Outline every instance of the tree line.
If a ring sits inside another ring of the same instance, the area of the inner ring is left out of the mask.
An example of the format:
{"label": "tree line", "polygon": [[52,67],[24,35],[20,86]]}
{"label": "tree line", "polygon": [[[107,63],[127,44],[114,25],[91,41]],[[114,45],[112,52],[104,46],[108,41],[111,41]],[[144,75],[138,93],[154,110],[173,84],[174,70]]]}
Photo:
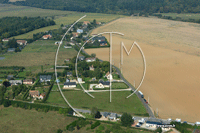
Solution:
{"label": "tree line", "polygon": [[33,30],[48,26],[53,25],[55,25],[55,22],[53,20],[41,18],[42,17],[5,17],[0,19],[0,36],[2,39],[5,38],[9,38],[9,37],[18,35],[26,33]]}
{"label": "tree line", "polygon": [[75,11],[84,12],[106,13],[117,14],[124,14],[129,15],[135,13],[133,12],[154,13],[167,13],[171,12],[176,13],[200,13],[200,1],[198,0],[146,0],[96,0],[48,0],[48,2],[44,0],[30,0],[13,2],[9,2],[9,0],[0,0],[0,3],[7,3],[17,5],[28,6],[47,9]]}

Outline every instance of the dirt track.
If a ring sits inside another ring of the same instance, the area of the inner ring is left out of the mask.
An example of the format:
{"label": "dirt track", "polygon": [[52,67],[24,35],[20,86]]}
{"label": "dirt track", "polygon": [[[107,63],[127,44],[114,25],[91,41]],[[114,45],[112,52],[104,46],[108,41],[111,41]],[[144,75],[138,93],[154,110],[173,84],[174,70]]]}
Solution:
{"label": "dirt track", "polygon": [[[146,99],[150,98],[150,104],[155,111],[157,107],[159,115],[162,118],[180,118],[184,120],[193,122],[200,121],[200,113],[199,115],[200,105],[199,103],[200,99],[200,50],[200,25],[191,23],[180,22],[153,18],[123,18],[112,22],[104,26],[98,28],[93,31],[94,34],[106,31],[114,31],[124,33],[124,37],[117,35],[113,36],[113,56],[114,64],[119,68],[120,52],[120,42],[123,41],[129,51],[131,45],[135,40],[140,45],[145,55],[147,63],[147,71],[145,79],[140,89],[144,94]],[[129,82],[133,84],[135,79],[137,87],[141,79],[143,71],[143,64],[141,55],[138,49],[135,46],[129,56],[127,56],[124,51],[124,63],[122,66],[122,72]],[[102,48],[104,49],[91,49],[85,50],[89,53],[96,53],[98,58],[105,60],[109,60],[109,49]]]}

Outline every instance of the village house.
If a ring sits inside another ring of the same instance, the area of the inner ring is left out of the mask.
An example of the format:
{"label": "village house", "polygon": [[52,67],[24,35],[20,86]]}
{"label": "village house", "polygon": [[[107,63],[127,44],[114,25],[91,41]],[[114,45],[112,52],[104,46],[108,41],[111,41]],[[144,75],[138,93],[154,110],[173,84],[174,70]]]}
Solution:
{"label": "village house", "polygon": [[83,29],[77,29],[77,33],[83,33]]}
{"label": "village house", "polygon": [[100,46],[107,46],[107,42],[105,41],[101,41],[100,44]]}
{"label": "village house", "polygon": [[41,93],[37,90],[30,90],[29,93],[30,96],[34,98],[34,100],[39,99],[41,99],[42,100],[45,96],[44,92],[43,94],[39,94]]}
{"label": "village house", "polygon": [[106,88],[110,87],[110,82],[108,81],[99,80],[99,84],[94,87],[97,88]]}
{"label": "village house", "polygon": [[79,61],[81,61],[85,60],[85,56],[80,56],[78,57]]}
{"label": "village house", "polygon": [[11,85],[21,85],[22,84],[22,80],[11,80],[9,81]]}
{"label": "village house", "polygon": [[92,41],[93,42],[96,40],[100,42],[102,42],[106,41],[106,38],[103,36],[97,36],[93,38]]}
{"label": "village house", "polygon": [[17,43],[20,45],[27,45],[27,41],[25,40],[17,40]]}
{"label": "village house", "polygon": [[69,62],[71,60],[68,58],[64,60],[67,62]]}
{"label": "village house", "polygon": [[76,86],[76,82],[72,82],[68,79],[66,79],[66,82],[64,84],[63,89],[71,88],[75,88]]}
{"label": "village house", "polygon": [[9,80],[14,79],[14,76],[12,75],[8,75],[7,78]]}
{"label": "village house", "polygon": [[54,45],[58,45],[62,42],[58,41],[54,43],[56,44]]}
{"label": "village house", "polygon": [[82,84],[86,82],[81,79],[83,78],[78,78],[78,81],[75,83],[81,83]]}
{"label": "village house", "polygon": [[41,38],[45,39],[49,39],[53,37],[49,34],[50,35],[45,35]]}
{"label": "village house", "polygon": [[85,62],[92,62],[96,61],[96,57],[92,57],[84,59],[87,61]]}
{"label": "village house", "polygon": [[1,40],[4,42],[8,42],[9,40],[9,38],[5,38]]}
{"label": "village house", "polygon": [[107,118],[110,120],[116,120],[117,118],[117,114],[116,113],[104,112],[102,113],[102,117]]}
{"label": "village house", "polygon": [[30,85],[32,85],[34,83],[32,79],[25,79],[24,81],[23,79],[23,84]]}
{"label": "village house", "polygon": [[40,75],[40,82],[45,82],[49,81],[50,83],[51,79],[51,75]]}
{"label": "village house", "polygon": [[101,22],[97,22],[96,20],[96,24],[99,25],[101,24]]}
{"label": "village house", "polygon": [[73,37],[78,37],[79,33],[75,32],[72,33]]}
{"label": "village house", "polygon": [[91,23],[89,21],[85,21],[84,20],[83,25],[87,25]]}
{"label": "village house", "polygon": [[8,48],[7,52],[15,52],[15,48]]}
{"label": "village house", "polygon": [[72,72],[67,72],[67,76],[72,76]]}
{"label": "village house", "polygon": [[109,81],[111,79],[112,81],[113,78],[111,74],[109,73],[111,72],[107,72],[105,76],[103,77],[106,77]]}
{"label": "village house", "polygon": [[89,66],[89,70],[94,71],[94,69],[93,65],[91,66]]}

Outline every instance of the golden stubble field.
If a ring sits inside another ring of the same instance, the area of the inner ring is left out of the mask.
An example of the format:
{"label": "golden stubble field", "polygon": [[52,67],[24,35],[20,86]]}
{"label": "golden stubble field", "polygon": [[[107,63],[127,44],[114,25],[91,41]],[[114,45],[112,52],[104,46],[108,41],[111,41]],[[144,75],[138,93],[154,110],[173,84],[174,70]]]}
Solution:
{"label": "golden stubble field", "polygon": [[[121,18],[106,25],[98,28],[93,31],[93,34],[108,31],[114,31],[126,34],[123,37],[118,35],[113,36],[113,58],[114,64],[119,68],[120,52],[120,42],[123,41],[128,51],[135,40],[141,47],[145,55],[147,64],[147,72],[143,83],[140,89],[144,94],[147,100],[149,96],[150,105],[154,111],[158,110],[159,117],[164,118],[174,118],[172,119],[180,118],[184,120],[193,122],[200,121],[200,113],[199,115],[200,106],[199,102],[200,98],[200,58],[200,25],[191,23],[173,21],[155,18],[139,18],[137,17],[133,18]],[[122,72],[129,82],[133,84],[136,82],[136,88],[139,84],[143,73],[143,64],[142,57],[138,49],[135,46],[129,56],[127,56],[124,51],[124,62],[122,66]],[[91,49],[85,50],[89,53],[96,53],[97,57],[104,60],[109,60],[109,49],[103,48],[101,49]],[[107,34],[106,38],[110,38]]]}

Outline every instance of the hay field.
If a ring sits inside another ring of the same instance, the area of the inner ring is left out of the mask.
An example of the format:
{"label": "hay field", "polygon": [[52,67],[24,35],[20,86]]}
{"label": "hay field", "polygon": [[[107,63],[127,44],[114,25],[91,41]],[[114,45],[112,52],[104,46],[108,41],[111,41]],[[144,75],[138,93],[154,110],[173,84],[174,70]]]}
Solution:
{"label": "hay field", "polygon": [[[155,112],[158,107],[158,113],[161,118],[181,118],[184,122],[184,120],[193,122],[200,121],[200,117],[199,113],[200,107],[199,100],[200,88],[199,90],[200,82],[199,83],[200,73],[199,69],[200,63],[200,25],[191,23],[174,21],[154,18],[131,17],[133,18],[122,18],[112,22],[93,31],[93,33],[99,33],[105,31],[114,31],[124,33],[124,37],[117,35],[113,36],[113,56],[114,64],[119,67],[120,42],[123,41],[129,51],[132,42],[136,41],[140,46],[145,54],[147,65],[147,73],[143,83],[140,89],[144,94],[146,99],[150,98],[150,105]],[[141,55],[136,46],[128,57],[124,51],[124,63],[122,66],[122,72],[129,82],[133,84],[136,80],[136,88],[139,84],[143,73],[143,64]],[[87,53],[96,53],[96,56],[104,60],[109,60],[109,49],[87,49]]]}

